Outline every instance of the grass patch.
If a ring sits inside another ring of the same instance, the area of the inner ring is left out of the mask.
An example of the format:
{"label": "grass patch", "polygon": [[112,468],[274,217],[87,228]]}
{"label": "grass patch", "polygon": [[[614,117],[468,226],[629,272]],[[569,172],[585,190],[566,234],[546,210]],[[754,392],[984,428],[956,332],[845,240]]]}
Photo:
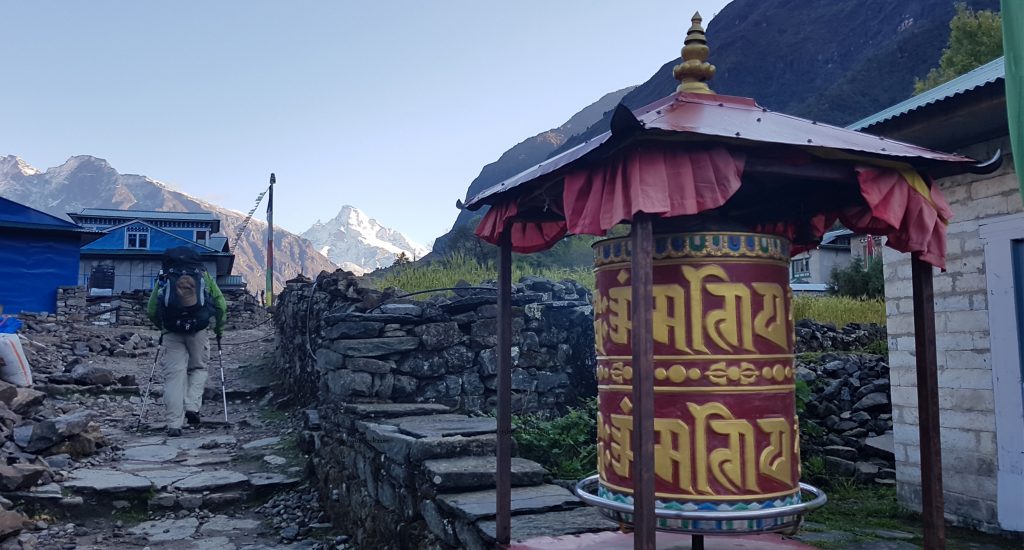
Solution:
{"label": "grass patch", "polygon": [[145,510],[135,507],[129,507],[127,508],[113,511],[111,517],[116,521],[121,521],[127,525],[133,525],[147,521],[151,518]]}
{"label": "grass patch", "polygon": [[[899,531],[915,535],[914,539],[906,541],[918,545],[923,544],[921,520],[919,514],[902,509],[897,502],[895,487],[859,485],[850,480],[833,478],[824,486],[829,499],[827,504],[807,516],[807,521],[816,524],[803,528],[801,532],[830,532],[850,535],[840,542],[822,540],[808,540],[804,542],[818,548],[837,549],[848,547],[852,541],[872,541],[881,539],[872,532],[878,530]],[[1003,548],[1021,548],[1020,541],[947,525],[947,543],[950,550],[977,548],[981,546]],[[809,461],[804,462],[804,477],[807,477]]]}
{"label": "grass patch", "polygon": [[586,401],[579,407],[570,409],[566,415],[554,418],[534,414],[513,416],[513,435],[521,457],[536,461],[546,468],[557,479],[580,479],[596,472],[596,433],[597,401],[595,397]]}
{"label": "grass patch", "polygon": [[[472,285],[478,285],[482,282],[496,280],[497,272],[493,262],[478,260],[466,254],[456,253],[428,264],[420,262],[391,268],[385,275],[377,277],[369,276],[364,279],[372,286],[379,289],[394,287],[406,292],[416,292],[439,288],[451,288],[461,281],[465,281]],[[544,277],[554,281],[569,279],[576,281],[592,291],[594,287],[594,275],[591,267],[551,267],[531,265],[517,258],[513,263],[513,281],[527,275]]]}
{"label": "grass patch", "polygon": [[288,418],[288,412],[269,407],[263,407],[259,410],[258,414],[261,420],[265,422],[285,422]]}
{"label": "grass patch", "polygon": [[857,540],[872,540],[870,531],[880,529],[908,532],[917,536],[912,542],[920,545],[920,525],[914,514],[904,511],[897,503],[895,488],[889,487],[859,485],[850,480],[834,480],[826,487],[829,503],[808,515],[807,520],[821,525],[806,530],[814,531],[850,533],[850,537],[841,542],[810,540],[805,542],[819,548],[841,548],[849,543],[850,539]]}
{"label": "grass patch", "polygon": [[837,327],[843,327],[850,323],[858,323],[862,324],[873,323],[884,326],[886,321],[885,303],[883,299],[865,300],[836,296],[818,296],[798,295],[793,297],[793,305],[794,319],[809,319],[819,323],[831,324]]}

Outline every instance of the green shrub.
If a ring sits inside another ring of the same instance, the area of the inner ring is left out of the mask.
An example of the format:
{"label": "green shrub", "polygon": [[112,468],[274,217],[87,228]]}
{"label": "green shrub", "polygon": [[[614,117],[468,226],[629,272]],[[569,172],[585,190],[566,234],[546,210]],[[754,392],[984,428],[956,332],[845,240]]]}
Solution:
{"label": "green shrub", "polygon": [[550,471],[555,478],[564,479],[580,479],[596,472],[596,436],[597,402],[596,398],[591,398],[561,417],[551,418],[535,414],[513,416],[513,436],[517,444],[519,456],[538,462]]}
{"label": "green shrub", "polygon": [[853,259],[845,268],[835,267],[830,275],[829,290],[831,294],[841,296],[865,299],[879,299],[884,298],[884,281],[882,269],[882,260],[874,257],[865,259],[857,257]]}
{"label": "green shrub", "polygon": [[885,302],[880,299],[856,299],[838,296],[817,296],[799,295],[794,297],[793,306],[795,320],[809,319],[819,323],[826,323],[841,327],[845,326],[850,323],[875,323],[884,326],[886,321]]}

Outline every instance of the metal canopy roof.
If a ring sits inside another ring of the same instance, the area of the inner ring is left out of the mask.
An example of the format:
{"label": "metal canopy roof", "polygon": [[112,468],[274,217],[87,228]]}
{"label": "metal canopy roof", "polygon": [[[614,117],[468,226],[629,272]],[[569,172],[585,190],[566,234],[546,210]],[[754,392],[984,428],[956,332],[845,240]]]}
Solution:
{"label": "metal canopy roof", "polygon": [[558,178],[561,172],[583,162],[584,157],[593,158],[609,153],[630,142],[647,139],[667,139],[687,141],[722,142],[748,147],[778,146],[795,148],[824,158],[867,161],[876,160],[905,163],[920,168],[927,168],[951,163],[964,165],[961,171],[968,171],[977,161],[958,155],[939,152],[909,144],[770,111],[758,105],[752,99],[732,96],[678,92],[633,112],[620,104],[613,116],[611,130],[481,192],[468,201],[464,207],[474,210],[493,201],[494,197],[526,184],[549,182]]}

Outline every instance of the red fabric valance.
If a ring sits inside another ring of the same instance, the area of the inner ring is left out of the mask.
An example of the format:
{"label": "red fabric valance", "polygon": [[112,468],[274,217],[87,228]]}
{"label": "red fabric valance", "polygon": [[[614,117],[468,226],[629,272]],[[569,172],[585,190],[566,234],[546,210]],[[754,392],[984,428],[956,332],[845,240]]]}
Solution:
{"label": "red fabric valance", "polygon": [[920,253],[920,259],[941,269],[945,269],[946,243],[946,228],[953,215],[951,208],[937,186],[925,181],[914,171],[861,165],[856,167],[861,193],[868,206],[849,208],[840,213],[839,219],[845,226],[858,233],[887,236],[887,246],[902,252]]}
{"label": "red fabric valance", "polygon": [[568,231],[573,234],[603,235],[616,224],[630,220],[638,213],[654,214],[663,217],[690,215],[720,207],[740,188],[745,155],[720,147],[705,149],[681,149],[678,144],[650,143],[639,146],[596,168],[571,172],[566,175],[563,195]]}
{"label": "red fabric valance", "polygon": [[564,221],[536,222],[515,220],[519,207],[512,201],[498,204],[491,208],[477,227],[476,235],[495,245],[499,242],[502,229],[508,224],[511,232],[513,251],[523,253],[534,252],[550,248],[567,233],[603,235],[616,224],[630,220],[639,212],[668,217],[691,215],[721,206],[740,188],[744,154],[719,147],[704,149],[680,149],[678,144],[646,143],[612,158],[598,167],[576,170],[565,175],[563,195]]}
{"label": "red fabric valance", "polygon": [[500,238],[503,230],[507,225],[511,236],[512,250],[518,253],[532,253],[545,250],[553,246],[567,234],[565,219],[541,222],[521,221],[514,220],[518,213],[518,203],[513,200],[492,206],[476,228],[475,232],[481,239],[496,245],[500,244]]}
{"label": "red fabric valance", "polygon": [[[873,166],[857,165],[856,170],[861,194],[867,205],[847,208],[839,212],[818,214],[810,220],[810,230],[815,240],[819,240],[837,219],[846,227],[856,233],[887,237],[886,245],[901,252],[919,253],[922,260],[941,269],[945,269],[946,241],[946,227],[952,218],[952,210],[937,186],[927,184],[915,171]],[[754,230],[785,237],[792,240],[796,234],[796,227],[790,222],[760,225]],[[792,255],[798,254],[814,247],[793,245]]]}
{"label": "red fabric valance", "polygon": [[[515,199],[493,205],[476,229],[476,235],[488,242],[498,245],[503,230],[509,230],[513,252],[530,253],[548,249],[568,233],[602,235],[618,223],[630,220],[639,212],[666,217],[691,215],[721,207],[739,189],[745,160],[744,154],[723,147],[701,148],[680,148],[678,143],[645,143],[609,159],[597,167],[581,169],[565,174],[562,205],[551,205],[554,212],[564,211],[564,219],[548,221],[518,220],[519,208]],[[913,169],[857,165],[856,171],[861,194],[867,205],[851,207],[838,212],[819,212],[810,219],[812,237],[818,241],[837,219],[854,232],[888,237],[887,245],[899,251],[920,253],[920,259],[941,269],[945,269],[946,227],[953,213],[937,187],[926,182]],[[759,226],[753,229],[793,239],[796,233],[793,222],[781,221]],[[793,255],[806,250],[807,246],[793,246]]]}

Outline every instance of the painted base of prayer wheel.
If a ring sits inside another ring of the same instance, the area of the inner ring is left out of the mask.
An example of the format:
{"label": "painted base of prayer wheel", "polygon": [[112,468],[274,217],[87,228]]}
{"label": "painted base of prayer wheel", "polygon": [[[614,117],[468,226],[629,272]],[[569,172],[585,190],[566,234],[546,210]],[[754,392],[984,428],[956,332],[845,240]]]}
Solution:
{"label": "painted base of prayer wheel", "polygon": [[[792,293],[789,287],[789,241],[775,236],[747,233],[709,232],[655,235],[653,264],[653,326],[655,398],[655,489],[658,508],[687,511],[748,511],[799,504],[799,429],[795,409],[793,347]],[[597,378],[599,387],[598,450],[599,497],[631,504],[633,488],[631,303],[629,238],[596,242],[595,343],[598,357]],[[672,530],[729,531],[767,530],[793,523],[797,518],[790,516],[771,519],[734,521],[698,521],[659,519],[659,527]]]}

